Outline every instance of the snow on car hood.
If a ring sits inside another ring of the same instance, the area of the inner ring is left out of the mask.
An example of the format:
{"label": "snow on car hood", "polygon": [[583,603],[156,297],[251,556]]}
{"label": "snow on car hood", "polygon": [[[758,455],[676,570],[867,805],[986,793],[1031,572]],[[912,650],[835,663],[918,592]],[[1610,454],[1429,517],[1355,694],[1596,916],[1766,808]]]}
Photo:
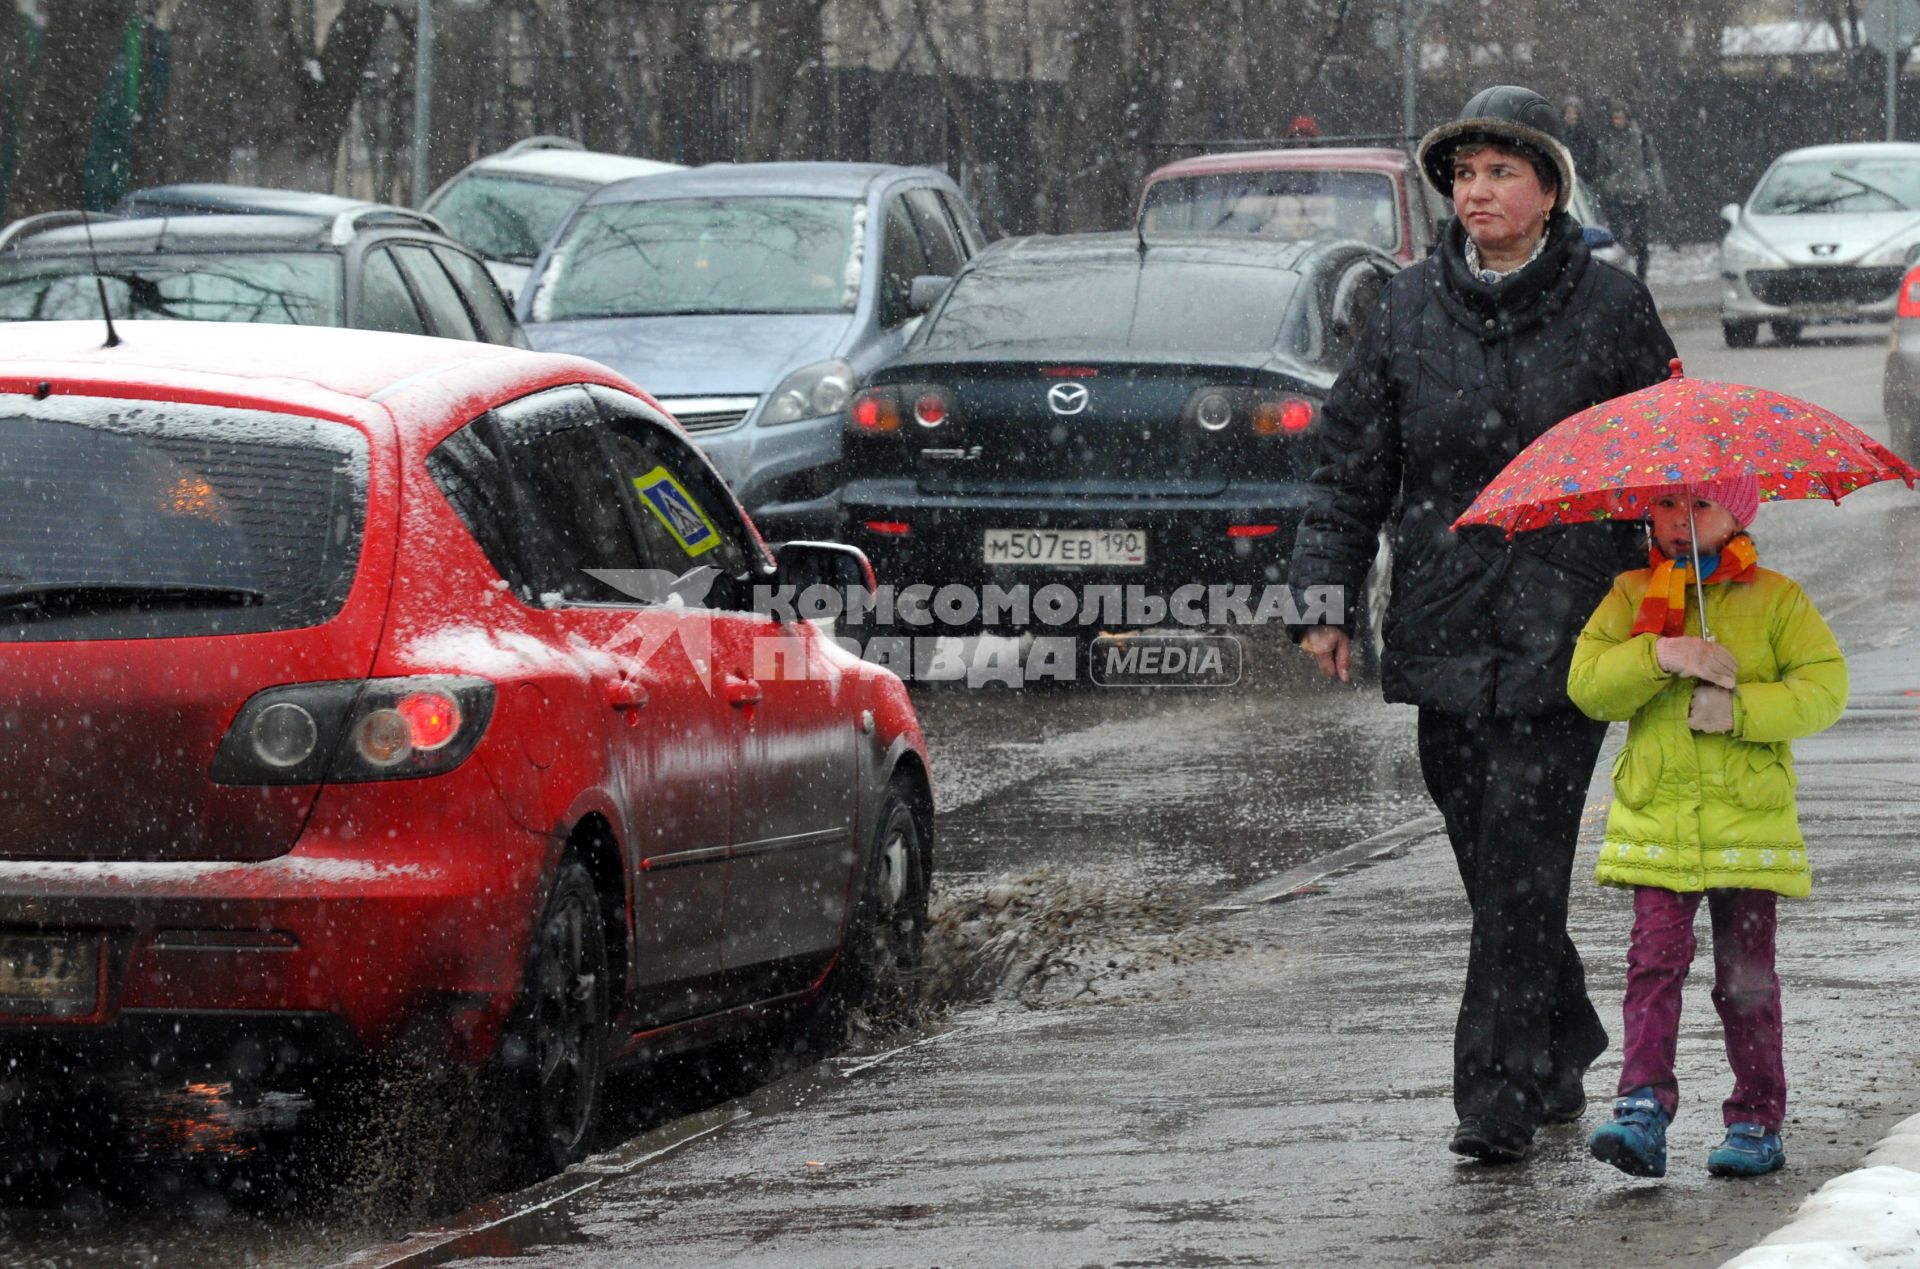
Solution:
{"label": "snow on car hood", "polygon": [[[1902,259],[1870,260],[1876,254],[1920,240],[1920,217],[1911,211],[1850,214],[1741,215],[1739,228],[1793,265],[1880,264],[1899,265]],[[1836,248],[1830,251],[1815,251],[1815,246]]]}
{"label": "snow on car hood", "polygon": [[570,320],[527,324],[525,333],[535,350],[575,354],[595,360],[629,377],[656,397],[758,395],[769,393],[786,373],[802,365],[832,357],[839,352],[853,318],[849,313],[779,315],[749,314]]}

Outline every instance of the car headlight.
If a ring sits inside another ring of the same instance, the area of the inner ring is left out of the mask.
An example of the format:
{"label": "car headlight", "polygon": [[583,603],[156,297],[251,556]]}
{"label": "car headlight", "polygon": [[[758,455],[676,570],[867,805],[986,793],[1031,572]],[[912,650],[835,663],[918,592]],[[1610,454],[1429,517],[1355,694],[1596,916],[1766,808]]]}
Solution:
{"label": "car headlight", "polygon": [[1721,259],[1723,271],[1733,271],[1746,268],[1776,265],[1780,262],[1769,252],[1763,249],[1757,242],[1743,235],[1730,235],[1722,241]]}
{"label": "car headlight", "polygon": [[844,360],[833,359],[804,366],[790,373],[772,393],[758,420],[760,425],[777,425],[838,414],[845,409],[852,395],[856,375],[852,366]]}
{"label": "car headlight", "polygon": [[1898,266],[1906,264],[1908,251],[1913,244],[1904,241],[1887,246],[1876,252],[1862,263],[1870,267],[1887,266]]}

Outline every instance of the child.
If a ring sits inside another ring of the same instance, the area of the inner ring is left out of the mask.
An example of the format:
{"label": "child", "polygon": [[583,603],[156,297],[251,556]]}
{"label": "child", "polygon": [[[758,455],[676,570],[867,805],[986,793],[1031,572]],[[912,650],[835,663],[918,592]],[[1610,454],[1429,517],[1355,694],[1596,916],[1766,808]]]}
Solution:
{"label": "child", "polygon": [[[1665,1131],[1679,1103],[1674,1065],[1682,989],[1695,949],[1693,921],[1703,893],[1710,909],[1716,976],[1712,997],[1721,1018],[1735,1088],[1722,1106],[1727,1138],[1708,1157],[1708,1172],[1722,1176],[1761,1176],[1785,1164],[1780,1134],[1786,1097],[1778,981],[1774,967],[1776,898],[1807,896],[1811,877],[1797,820],[1790,741],[1830,727],[1844,709],[1848,688],[1846,665],[1828,626],[1792,579],[1757,566],[1755,546],[1745,532],[1760,502],[1756,477],[1671,487],[1651,500],[1651,568],[1622,573],[1579,637],[1568,680],[1569,697],[1591,718],[1632,721],[1613,773],[1614,800],[1596,873],[1599,883],[1633,888],[1635,915],[1628,958],[1623,1066],[1614,1118],[1591,1138],[1592,1155],[1634,1176],[1665,1175]],[[1698,548],[1709,639],[1700,637],[1699,599],[1690,571],[1693,546]]]}

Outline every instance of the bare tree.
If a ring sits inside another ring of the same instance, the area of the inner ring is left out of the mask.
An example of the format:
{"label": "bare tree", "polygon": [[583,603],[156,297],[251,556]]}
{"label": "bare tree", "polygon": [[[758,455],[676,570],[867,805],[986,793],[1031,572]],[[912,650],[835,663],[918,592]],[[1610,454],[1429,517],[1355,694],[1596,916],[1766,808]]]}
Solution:
{"label": "bare tree", "polygon": [[812,123],[805,71],[821,63],[821,16],[827,0],[756,0],[751,19],[753,71],[748,129],[738,158],[756,161],[802,156],[806,130]]}
{"label": "bare tree", "polygon": [[20,215],[82,204],[84,173],[97,106],[119,49],[127,23],[134,16],[134,0],[64,0],[50,7],[39,57],[24,81],[26,87],[19,131],[20,142],[8,211]]}

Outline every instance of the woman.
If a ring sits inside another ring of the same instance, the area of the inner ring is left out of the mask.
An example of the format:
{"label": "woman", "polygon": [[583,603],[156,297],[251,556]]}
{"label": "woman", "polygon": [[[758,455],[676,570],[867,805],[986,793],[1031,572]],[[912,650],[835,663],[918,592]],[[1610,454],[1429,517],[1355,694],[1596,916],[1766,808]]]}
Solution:
{"label": "woman", "polygon": [[[1674,349],[1642,284],[1589,256],[1579,225],[1564,213],[1577,177],[1548,102],[1524,87],[1489,88],[1420,142],[1421,168],[1457,211],[1434,253],[1393,280],[1324,408],[1314,500],[1298,532],[1289,578],[1297,591],[1326,585],[1360,597],[1382,525],[1391,529],[1394,566],[1381,672],[1386,699],[1418,706],[1418,746],[1426,785],[1443,815],[1474,918],[1467,976],[1455,1035],[1455,1152],[1496,1163],[1523,1158],[1539,1123],[1577,1120],[1585,1105],[1582,1076],[1607,1043],[1565,924],[1570,872],[1580,818],[1604,729],[1574,708],[1564,687],[1576,636],[1618,572],[1645,562],[1637,526],[1599,523],[1504,537],[1497,529],[1450,530],[1451,523],[1519,450],[1568,414],[1665,378]],[[1353,611],[1343,623],[1295,631],[1324,674],[1349,680]]]}
{"label": "woman", "polygon": [[1602,130],[1596,141],[1596,169],[1589,178],[1597,190],[1610,226],[1620,243],[1635,260],[1638,278],[1644,280],[1648,268],[1650,230],[1653,207],[1666,196],[1664,176],[1657,153],[1641,128],[1633,120],[1625,102],[1616,102],[1611,108],[1608,127]]}

